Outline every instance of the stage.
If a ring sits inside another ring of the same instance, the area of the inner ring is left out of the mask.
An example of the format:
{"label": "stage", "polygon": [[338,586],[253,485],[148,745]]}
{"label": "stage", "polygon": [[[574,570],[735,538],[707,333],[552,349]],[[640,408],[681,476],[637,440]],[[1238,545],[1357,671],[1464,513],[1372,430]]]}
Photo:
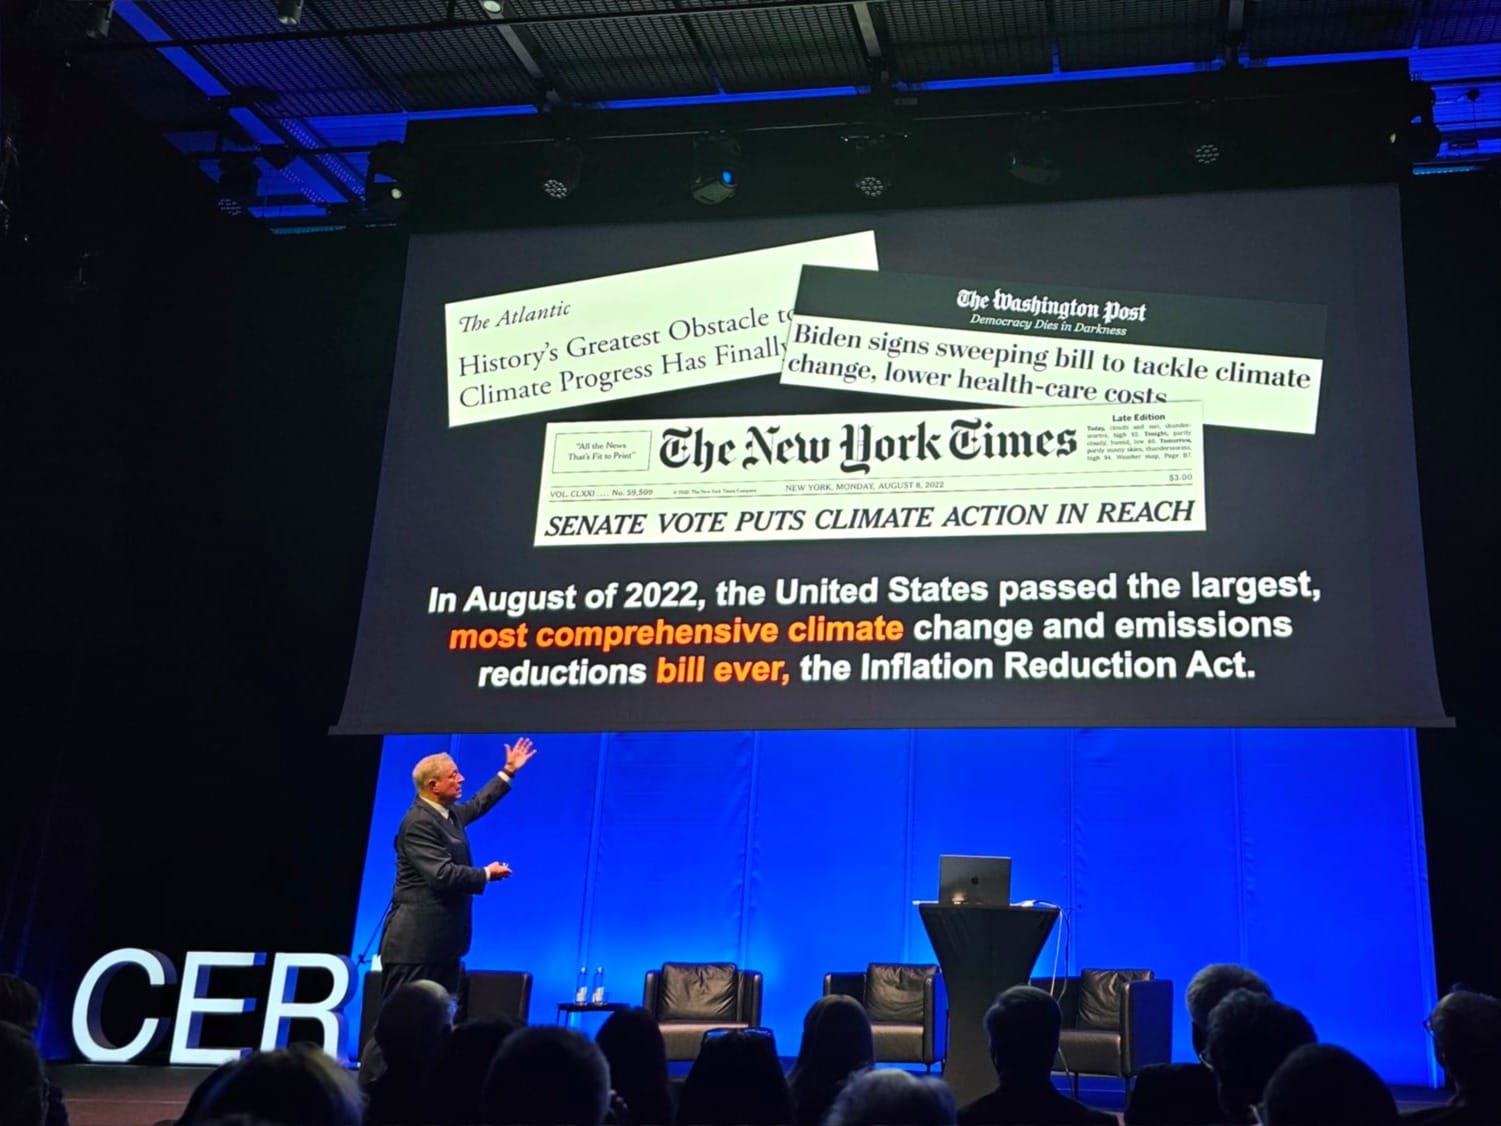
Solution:
{"label": "stage", "polygon": [[63,1089],[71,1126],[145,1126],[164,1121],[174,1121],[193,1091],[211,1069],[196,1067],[138,1066],[80,1064],[51,1065],[48,1072],[52,1082]]}
{"label": "stage", "polygon": [[[61,1064],[50,1067],[51,1079],[64,1090],[71,1126],[154,1126],[158,1123],[174,1121],[194,1089],[212,1069],[197,1067],[99,1065],[92,1064]],[[1091,1106],[1118,1113],[1123,1107],[1122,1090],[1116,1081],[1085,1079],[1081,1084],[1080,1098]],[[1448,1097],[1444,1091],[1413,1087],[1392,1087],[1401,1112],[1439,1104]],[[1062,1076],[1054,1076],[1060,1090],[1069,1093]],[[680,1078],[687,1068],[675,1064],[673,1074]],[[792,1059],[785,1059],[784,1065],[790,1068]]]}

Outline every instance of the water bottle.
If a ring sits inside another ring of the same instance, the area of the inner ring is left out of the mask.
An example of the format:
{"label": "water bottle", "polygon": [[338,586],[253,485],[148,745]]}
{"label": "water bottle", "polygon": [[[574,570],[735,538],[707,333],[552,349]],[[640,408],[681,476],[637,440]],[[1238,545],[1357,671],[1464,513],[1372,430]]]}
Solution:
{"label": "water bottle", "polygon": [[593,1004],[600,1005],[604,1003],[605,999],[604,970],[601,966],[596,969],[593,982],[593,990],[591,1000]]}
{"label": "water bottle", "polygon": [[577,976],[575,996],[574,1000],[576,1004],[584,1004],[588,1002],[587,967],[581,967]]}

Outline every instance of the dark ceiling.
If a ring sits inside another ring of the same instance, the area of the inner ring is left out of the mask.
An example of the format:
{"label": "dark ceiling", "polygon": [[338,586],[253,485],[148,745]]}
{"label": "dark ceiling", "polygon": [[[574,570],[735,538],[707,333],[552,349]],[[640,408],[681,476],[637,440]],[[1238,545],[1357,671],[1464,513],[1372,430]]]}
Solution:
{"label": "dark ceiling", "polygon": [[[371,146],[403,138],[411,121],[520,114],[572,107],[617,109],[853,95],[877,86],[902,92],[1210,71],[1379,57],[1406,57],[1413,77],[1432,83],[1443,142],[1432,164],[1452,167],[1494,161],[1501,150],[1501,0],[807,0],[302,0],[115,0],[105,34],[95,38],[106,6],[84,0],[30,0],[20,33],[30,49],[66,59],[107,85],[251,212],[280,230],[315,227],[361,203]],[[299,7],[295,24],[278,21],[285,7]]]}

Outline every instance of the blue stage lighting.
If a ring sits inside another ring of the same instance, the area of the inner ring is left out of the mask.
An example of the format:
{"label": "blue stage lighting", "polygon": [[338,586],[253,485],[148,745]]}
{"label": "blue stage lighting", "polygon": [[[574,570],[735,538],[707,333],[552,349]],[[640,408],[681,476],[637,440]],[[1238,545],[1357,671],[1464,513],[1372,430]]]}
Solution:
{"label": "blue stage lighting", "polygon": [[578,146],[568,141],[558,141],[549,145],[544,155],[541,185],[545,196],[560,201],[568,198],[576,191],[581,179],[583,155]]}

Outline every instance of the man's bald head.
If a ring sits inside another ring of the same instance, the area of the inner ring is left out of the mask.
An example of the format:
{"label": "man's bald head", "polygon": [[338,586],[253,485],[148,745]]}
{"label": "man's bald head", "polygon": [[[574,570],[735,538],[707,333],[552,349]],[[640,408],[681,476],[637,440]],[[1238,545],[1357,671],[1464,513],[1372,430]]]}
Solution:
{"label": "man's bald head", "polygon": [[399,986],[386,1000],[377,1019],[373,1035],[389,1065],[399,1067],[428,1066],[451,1034],[455,1006],[452,996],[440,984],[426,980],[419,980]]}

